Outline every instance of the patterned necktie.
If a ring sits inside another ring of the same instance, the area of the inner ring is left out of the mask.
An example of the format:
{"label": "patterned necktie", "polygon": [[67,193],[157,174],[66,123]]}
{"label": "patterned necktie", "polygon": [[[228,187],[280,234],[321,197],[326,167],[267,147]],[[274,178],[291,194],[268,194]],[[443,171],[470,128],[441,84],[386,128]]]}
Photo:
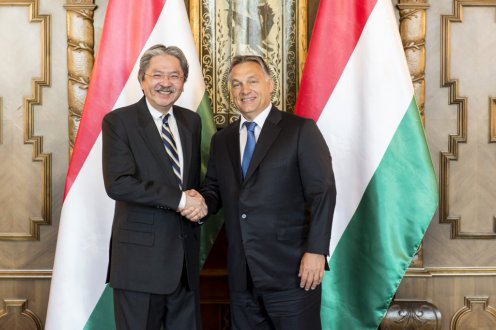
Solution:
{"label": "patterned necktie", "polygon": [[179,163],[179,158],[175,141],[172,133],[169,126],[168,121],[170,114],[168,114],[163,117],[161,133],[162,140],[168,155],[174,173],[178,183],[180,189],[182,190],[182,186],[181,171]]}
{"label": "patterned necktie", "polygon": [[243,178],[245,178],[255,147],[256,142],[255,137],[254,131],[257,124],[254,122],[245,122],[243,125],[246,127],[247,131],[247,139],[243,155],[242,162],[242,168]]}

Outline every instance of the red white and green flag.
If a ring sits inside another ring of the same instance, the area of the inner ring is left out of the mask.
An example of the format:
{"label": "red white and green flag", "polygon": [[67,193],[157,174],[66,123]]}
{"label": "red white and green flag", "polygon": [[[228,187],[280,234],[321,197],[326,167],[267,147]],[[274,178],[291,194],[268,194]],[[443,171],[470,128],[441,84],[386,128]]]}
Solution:
{"label": "red white and green flag", "polygon": [[414,95],[414,91],[404,53],[391,0],[348,0],[344,1],[321,1],[319,7],[297,100],[296,113],[315,119],[331,150],[336,181],[337,197],[330,248],[329,271],[324,276],[321,317],[323,329],[377,329],[421,241],[436,210],[438,197],[436,179]]}
{"label": "red white and green flag", "polygon": [[[202,136],[202,160],[208,154],[210,138],[215,131],[211,109],[183,0],[135,0],[131,1],[109,0],[99,50],[96,59],[78,133],[67,176],[48,308],[46,330],[87,329],[114,329],[112,290],[105,283],[109,252],[109,244],[115,203],[106,195],[103,182],[101,152],[101,122],[105,114],[117,108],[137,102],[143,95],[137,77],[140,57],[145,50],[158,43],[177,46],[182,49],[188,59],[190,72],[182,95],[176,104],[196,111],[201,116],[203,129]],[[218,231],[220,223],[217,219],[202,228],[203,259],[208,251]]]}

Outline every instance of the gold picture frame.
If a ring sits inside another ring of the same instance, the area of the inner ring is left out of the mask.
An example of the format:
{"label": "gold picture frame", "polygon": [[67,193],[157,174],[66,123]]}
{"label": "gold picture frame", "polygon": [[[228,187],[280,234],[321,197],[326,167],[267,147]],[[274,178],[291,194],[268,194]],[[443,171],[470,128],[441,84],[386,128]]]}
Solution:
{"label": "gold picture frame", "polygon": [[202,68],[208,94],[213,106],[214,121],[218,127],[224,127],[236,120],[239,115],[235,109],[231,99],[226,81],[231,59],[234,55],[243,54],[254,54],[262,56],[266,61],[271,69],[275,82],[273,98],[273,104],[283,111],[293,111],[307,49],[307,3],[303,0],[255,0],[251,1],[237,0],[190,0],[190,19],[194,37]]}

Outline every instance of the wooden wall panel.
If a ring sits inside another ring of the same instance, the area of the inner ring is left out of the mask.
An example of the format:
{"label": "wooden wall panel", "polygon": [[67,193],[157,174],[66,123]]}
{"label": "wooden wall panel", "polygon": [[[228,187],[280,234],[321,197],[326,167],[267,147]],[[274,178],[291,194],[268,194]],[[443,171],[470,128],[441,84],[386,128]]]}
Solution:
{"label": "wooden wall panel", "polygon": [[496,93],[494,61],[496,45],[496,19],[496,0],[443,0],[429,2],[430,6],[427,11],[425,125],[428,142],[439,181],[440,207],[429,228],[424,239],[424,264],[422,269],[409,269],[398,290],[396,299],[417,300],[427,300],[438,308],[442,316],[441,329],[496,329],[496,260],[493,255],[496,248],[495,222],[494,218],[496,201],[494,167],[496,163],[496,150],[491,140],[493,123],[493,100]]}
{"label": "wooden wall panel", "polygon": [[67,55],[66,14],[63,0],[0,0],[0,73],[0,98],[2,102],[0,117],[1,132],[0,157],[0,329],[42,329],[45,320],[61,205],[68,162],[67,89]]}
{"label": "wooden wall panel", "polygon": [[[0,329],[43,329],[50,282],[46,275],[51,273],[55,243],[53,239],[56,233],[53,229],[46,231],[41,225],[51,225],[54,208],[52,182],[52,158],[53,136],[47,137],[47,131],[54,132],[53,128],[43,129],[53,124],[45,119],[56,114],[53,110],[45,110],[56,105],[51,97],[46,95],[46,91],[50,88],[52,79],[51,55],[52,17],[40,8],[40,1],[28,0],[0,1],[0,43],[2,50],[0,57],[0,69],[2,76],[0,80],[0,95],[2,106],[0,122],[2,135],[0,147]],[[57,168],[65,171],[66,162],[61,161]]]}

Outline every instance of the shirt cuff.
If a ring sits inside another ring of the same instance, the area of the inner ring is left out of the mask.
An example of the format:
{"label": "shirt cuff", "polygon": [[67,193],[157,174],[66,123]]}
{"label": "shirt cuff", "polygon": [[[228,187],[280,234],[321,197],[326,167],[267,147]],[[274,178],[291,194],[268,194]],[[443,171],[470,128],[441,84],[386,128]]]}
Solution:
{"label": "shirt cuff", "polygon": [[186,196],[185,192],[182,192],[181,198],[178,206],[178,209],[184,209],[186,206]]}

